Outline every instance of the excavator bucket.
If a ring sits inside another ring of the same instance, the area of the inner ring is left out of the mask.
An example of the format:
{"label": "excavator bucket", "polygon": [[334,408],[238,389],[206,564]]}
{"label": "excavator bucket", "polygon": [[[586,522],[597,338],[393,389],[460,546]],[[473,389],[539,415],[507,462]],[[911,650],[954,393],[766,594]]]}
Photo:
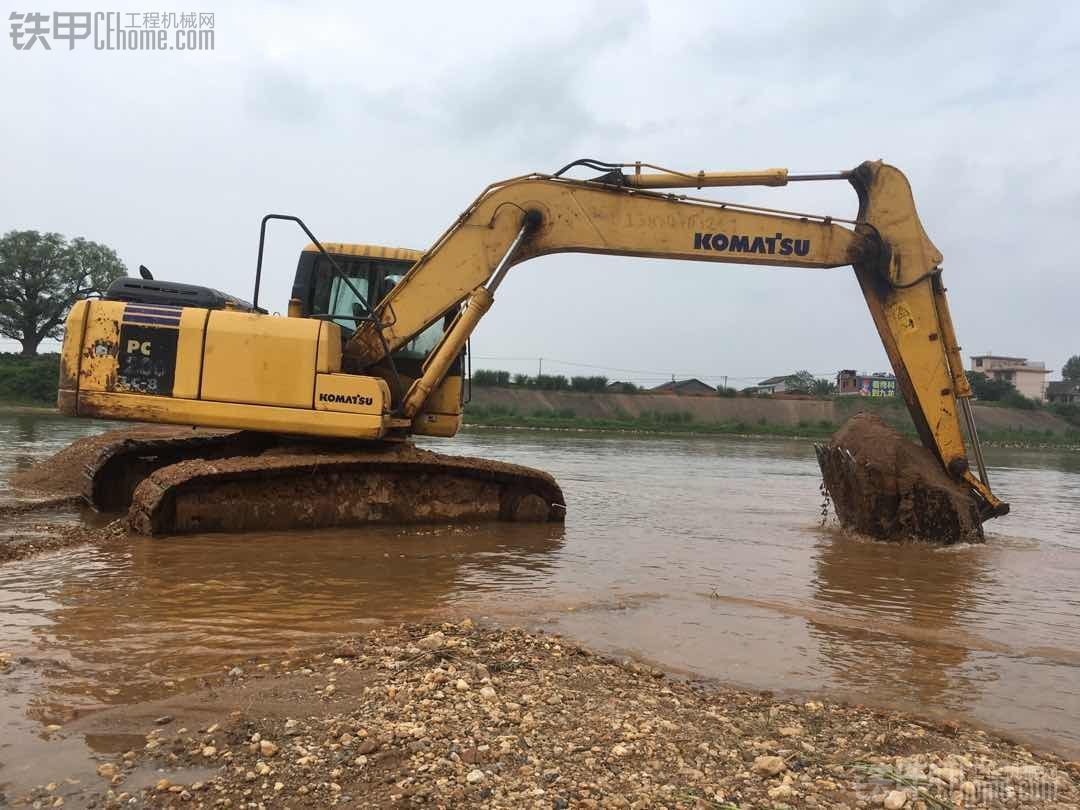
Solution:
{"label": "excavator bucket", "polygon": [[381,523],[462,523],[487,521],[558,522],[566,516],[562,490],[548,473],[519,465],[435,453],[399,441],[338,450],[320,444],[285,440],[274,435],[239,431],[197,435],[188,434],[144,440],[124,438],[106,445],[87,466],[84,496],[100,511],[128,510],[128,525],[135,532],[148,535],[322,528]]}

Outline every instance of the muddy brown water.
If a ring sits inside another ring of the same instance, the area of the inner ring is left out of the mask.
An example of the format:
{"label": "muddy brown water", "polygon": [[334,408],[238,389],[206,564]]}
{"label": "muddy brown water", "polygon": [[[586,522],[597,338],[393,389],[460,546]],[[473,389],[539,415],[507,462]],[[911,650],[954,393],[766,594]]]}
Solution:
{"label": "muddy brown water", "polygon": [[[865,702],[980,724],[1077,758],[1080,746],[1080,451],[989,449],[994,488],[1012,502],[1013,515],[989,525],[986,545],[938,549],[858,541],[819,527],[819,475],[810,442],[735,438],[670,438],[515,431],[472,431],[432,448],[546,468],[561,482],[569,508],[565,527],[502,525],[479,527],[374,528],[147,540],[64,550],[0,566],[0,649],[18,662],[0,678],[0,783],[8,793],[71,774],[92,781],[93,759],[133,746],[128,734],[79,734],[62,728],[70,719],[102,707],[155,697],[173,687],[275,656],[381,620],[472,615],[557,629],[602,650],[640,656],[667,667],[745,686]],[[44,414],[0,412],[0,478],[105,425]],[[16,516],[4,532],[30,530],[43,516]],[[70,508],[49,516],[66,522],[101,518]],[[15,496],[0,483],[0,501]]]}

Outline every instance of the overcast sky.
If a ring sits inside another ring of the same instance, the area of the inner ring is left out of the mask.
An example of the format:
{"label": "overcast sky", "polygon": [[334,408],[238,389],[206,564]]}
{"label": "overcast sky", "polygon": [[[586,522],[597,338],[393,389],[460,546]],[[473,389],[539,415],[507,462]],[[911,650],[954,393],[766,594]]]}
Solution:
{"label": "overcast sky", "polygon": [[[214,52],[102,52],[88,42],[18,51],[3,37],[0,229],[41,229],[106,242],[134,269],[143,262],[161,278],[211,285],[250,298],[260,216],[269,211],[299,214],[322,239],[426,248],[488,182],[534,170],[552,171],[576,157],[653,162],[688,170],[736,170],[782,166],[796,172],[847,169],[880,157],[908,173],[925,228],[945,257],[945,277],[964,354],[990,351],[1042,360],[1056,371],[1080,346],[1080,281],[1074,247],[1080,203],[1077,109],[1080,84],[1080,6],[1074,3],[842,2],[548,3],[206,3],[196,8],[216,14]],[[540,356],[551,373],[595,373],[647,383],[675,374],[740,385],[801,368],[829,376],[840,368],[883,370],[888,365],[850,269],[812,271],[561,255],[526,263],[513,270],[474,339],[475,366],[534,371]],[[818,183],[743,194],[765,205],[852,217],[857,203],[848,185]],[[283,311],[303,236],[282,226],[271,237],[264,302]],[[168,11],[168,4],[67,5],[61,11]],[[3,18],[30,7],[5,4]]]}

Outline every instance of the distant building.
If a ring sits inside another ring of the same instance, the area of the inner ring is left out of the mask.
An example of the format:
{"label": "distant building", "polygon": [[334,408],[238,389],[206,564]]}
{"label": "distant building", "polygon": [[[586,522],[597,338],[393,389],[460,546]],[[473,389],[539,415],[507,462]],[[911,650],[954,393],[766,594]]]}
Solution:
{"label": "distant building", "polygon": [[870,374],[862,373],[849,369],[839,371],[837,378],[837,393],[844,395],[856,395],[874,397],[886,397],[895,396],[897,392],[897,382],[894,375],[881,372]]}
{"label": "distant building", "polygon": [[635,393],[638,389],[634,384],[621,381],[614,381],[607,384],[606,389],[608,393]]}
{"label": "distant building", "polygon": [[669,381],[650,389],[654,393],[666,393],[684,395],[712,395],[717,393],[715,388],[695,378]]}
{"label": "distant building", "polygon": [[1072,380],[1048,382],[1046,393],[1047,398],[1050,402],[1070,404],[1080,404],[1080,381]]}
{"label": "distant building", "polygon": [[983,373],[990,379],[1010,381],[1022,395],[1032,399],[1043,400],[1047,399],[1047,376],[1051,373],[1042,362],[1030,361],[1026,358],[989,355],[971,356],[971,371]]}
{"label": "distant building", "polygon": [[794,374],[789,374],[772,377],[761,381],[757,385],[742,389],[744,393],[761,396],[780,394],[794,391],[797,393],[806,393],[800,389],[793,387],[798,380],[798,376]]}

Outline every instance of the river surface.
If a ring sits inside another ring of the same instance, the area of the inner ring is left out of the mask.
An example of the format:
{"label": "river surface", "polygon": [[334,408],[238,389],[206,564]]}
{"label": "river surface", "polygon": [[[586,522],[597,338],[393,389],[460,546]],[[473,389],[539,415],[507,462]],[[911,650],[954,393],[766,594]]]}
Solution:
{"label": "river surface", "polygon": [[[43,761],[90,773],[87,755],[120,744],[47,729],[95,708],[138,700],[253,658],[271,657],[380,620],[473,615],[560,631],[601,650],[637,655],[665,667],[747,687],[845,699],[980,724],[1077,758],[1080,746],[1080,451],[988,449],[994,491],[1012,503],[1012,514],[989,525],[987,544],[940,549],[857,540],[820,526],[819,474],[809,441],[707,437],[671,438],[527,431],[473,431],[429,447],[545,468],[561,482],[569,506],[566,526],[392,527],[130,541],[64,550],[0,566],[0,652],[30,660],[0,680],[0,783],[10,791],[48,777]],[[105,425],[38,413],[0,413],[0,478]],[[50,518],[74,521],[94,518],[71,508]],[[0,501],[14,495],[0,483]]]}

